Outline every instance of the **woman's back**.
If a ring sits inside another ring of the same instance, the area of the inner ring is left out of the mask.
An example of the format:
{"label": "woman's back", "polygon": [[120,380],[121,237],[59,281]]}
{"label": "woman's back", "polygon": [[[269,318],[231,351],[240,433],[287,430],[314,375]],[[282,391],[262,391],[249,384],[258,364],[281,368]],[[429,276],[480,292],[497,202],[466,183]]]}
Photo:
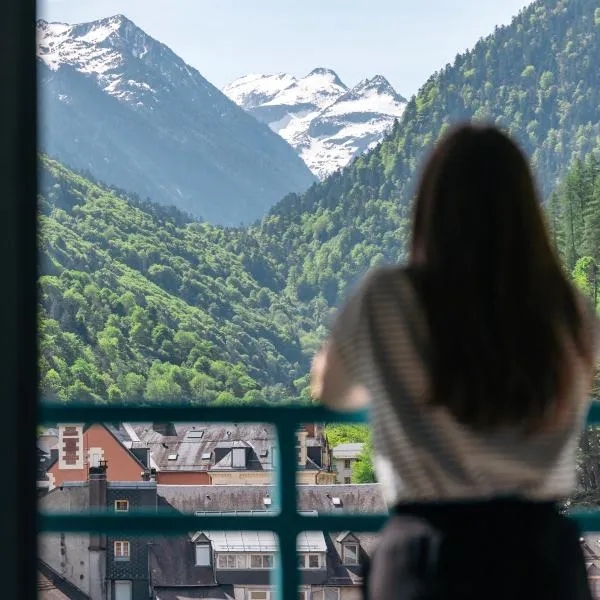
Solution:
{"label": "woman's back", "polygon": [[[574,458],[579,434],[585,421],[589,388],[589,365],[582,359],[574,359],[572,384],[564,403],[568,407],[559,424],[535,435],[530,435],[523,426],[504,426],[497,429],[480,431],[459,422],[447,407],[429,402],[432,387],[429,364],[432,353],[427,321],[414,281],[415,269],[391,267],[376,270],[370,274],[339,316],[332,331],[332,340],[343,362],[369,393],[376,470],[390,504],[401,501],[487,498],[498,495],[516,495],[533,499],[561,498],[570,494],[575,481]],[[591,311],[584,317],[588,330],[592,331],[597,325]]]}

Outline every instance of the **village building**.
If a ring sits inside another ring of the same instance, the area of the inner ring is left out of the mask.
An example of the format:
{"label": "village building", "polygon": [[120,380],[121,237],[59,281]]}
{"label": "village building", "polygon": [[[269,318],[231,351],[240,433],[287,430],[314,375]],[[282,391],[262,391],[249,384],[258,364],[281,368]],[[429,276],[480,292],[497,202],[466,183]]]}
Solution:
{"label": "village building", "polygon": [[[277,549],[276,536],[267,532],[226,532],[197,530],[187,534],[141,537],[129,534],[105,535],[83,533],[45,533],[40,535],[39,548],[40,571],[43,575],[48,589],[60,587],[78,600],[188,600],[199,598],[239,600],[271,600],[273,591],[270,575]],[[57,511],[79,514],[88,510],[104,509],[118,512],[167,510],[202,515],[265,513],[271,509],[272,486],[266,485],[182,485],[162,485],[152,480],[117,482],[107,480],[107,465],[92,467],[85,482],[65,482],[40,499],[40,511]],[[328,534],[314,532],[301,535],[298,541],[299,565],[301,576],[300,600],[360,600],[364,566],[376,543],[376,535],[347,531]],[[376,484],[359,485],[302,485],[298,487],[300,511],[313,514],[340,512],[383,513],[386,507],[380,487]]]}
{"label": "village building", "polygon": [[333,469],[336,474],[336,483],[341,484],[349,484],[352,480],[352,473],[354,465],[358,460],[363,449],[364,444],[360,443],[344,443],[336,446],[332,449]]}

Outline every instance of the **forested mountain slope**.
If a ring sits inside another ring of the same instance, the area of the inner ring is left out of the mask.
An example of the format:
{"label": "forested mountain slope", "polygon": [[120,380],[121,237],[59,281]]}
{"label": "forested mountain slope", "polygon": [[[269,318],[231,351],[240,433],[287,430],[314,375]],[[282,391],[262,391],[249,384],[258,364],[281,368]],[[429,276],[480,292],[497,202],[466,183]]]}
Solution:
{"label": "forested mountain slope", "polygon": [[404,255],[407,219],[418,167],[426,153],[450,124],[466,119],[489,121],[499,124],[516,137],[532,159],[545,200],[563,176],[576,156],[582,156],[597,146],[600,132],[600,72],[597,68],[597,58],[600,54],[600,10],[594,0],[540,0],[522,11],[509,26],[500,28],[429,79],[409,104],[389,137],[374,150],[302,195],[291,195],[274,207],[255,229],[265,251],[275,256],[292,295],[305,300],[322,294],[332,304],[337,302],[346,285],[374,263],[395,260]]}
{"label": "forested mountain slope", "polygon": [[306,373],[316,327],[308,307],[276,294],[280,285],[271,259],[261,255],[257,243],[243,231],[228,230],[197,222],[178,211],[123,197],[77,176],[57,163],[42,157],[40,165],[41,183],[41,330],[42,392],[57,399],[108,402],[132,399],[204,402],[259,401],[285,401],[299,396],[304,382],[293,383]]}

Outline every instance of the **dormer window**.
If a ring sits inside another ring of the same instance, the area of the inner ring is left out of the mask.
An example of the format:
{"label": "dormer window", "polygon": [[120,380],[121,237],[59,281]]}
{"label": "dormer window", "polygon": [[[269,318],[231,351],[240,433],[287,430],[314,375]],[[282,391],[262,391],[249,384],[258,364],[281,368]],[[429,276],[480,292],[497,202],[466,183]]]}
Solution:
{"label": "dormer window", "polygon": [[211,558],[210,543],[197,543],[195,550],[196,566],[205,567],[211,567]]}
{"label": "dormer window", "polygon": [[232,448],[232,466],[239,468],[246,468],[246,448]]}
{"label": "dormer window", "polygon": [[351,566],[359,564],[359,544],[352,542],[346,542],[342,544],[342,564]]}

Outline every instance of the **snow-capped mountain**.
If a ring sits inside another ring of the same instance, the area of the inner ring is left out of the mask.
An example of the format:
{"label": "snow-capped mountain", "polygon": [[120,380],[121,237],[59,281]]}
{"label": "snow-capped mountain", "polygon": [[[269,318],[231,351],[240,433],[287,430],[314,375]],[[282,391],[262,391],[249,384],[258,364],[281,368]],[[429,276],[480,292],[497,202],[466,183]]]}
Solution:
{"label": "snow-capped mountain", "polygon": [[249,75],[239,78],[223,88],[223,92],[235,102],[271,128],[293,146],[312,171],[321,178],[348,164],[352,159],[380,142],[392,126],[395,119],[401,117],[407,101],[396,92],[386,79],[380,75],[362,81],[350,90],[333,71],[319,67],[300,80],[288,74],[268,75]]}
{"label": "snow-capped mountain", "polygon": [[123,15],[76,25],[39,21],[37,49],[41,92],[41,149],[75,169],[88,171],[98,179],[159,202],[170,203],[213,222],[236,225],[256,219],[288,192],[305,190],[316,179],[290,146],[263,124],[256,121],[163,44],[152,38]]}

